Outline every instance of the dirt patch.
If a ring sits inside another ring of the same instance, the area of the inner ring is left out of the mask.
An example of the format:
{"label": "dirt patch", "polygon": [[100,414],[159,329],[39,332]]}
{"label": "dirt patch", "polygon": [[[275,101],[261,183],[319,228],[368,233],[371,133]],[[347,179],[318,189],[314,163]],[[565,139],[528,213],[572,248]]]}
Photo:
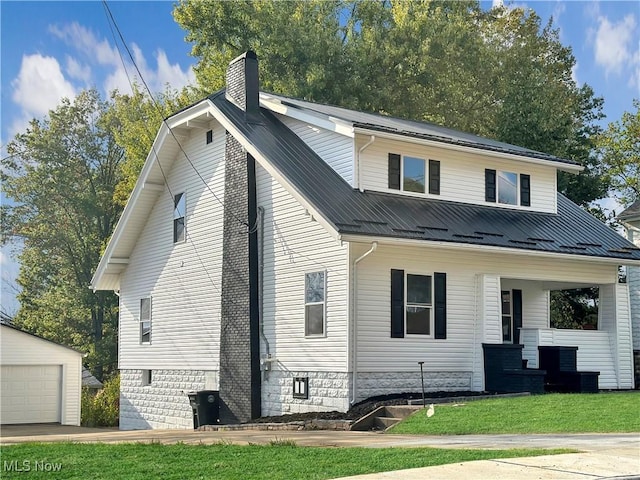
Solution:
{"label": "dirt patch", "polygon": [[[355,420],[360,418],[381,406],[402,405],[406,405],[409,400],[422,399],[421,393],[402,393],[398,394],[372,397],[353,406],[349,411],[345,412],[331,411],[333,412],[313,412],[289,414],[280,416],[275,416],[263,417],[251,421],[251,423],[282,423],[313,420]],[[429,392],[425,395],[429,398],[464,397],[487,395],[487,392],[478,392],[465,391],[461,392]]]}

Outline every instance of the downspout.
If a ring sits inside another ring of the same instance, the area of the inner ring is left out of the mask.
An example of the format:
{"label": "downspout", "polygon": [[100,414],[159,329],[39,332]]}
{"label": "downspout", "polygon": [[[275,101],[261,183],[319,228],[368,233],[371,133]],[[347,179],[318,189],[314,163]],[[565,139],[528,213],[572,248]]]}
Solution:
{"label": "downspout", "polygon": [[371,135],[370,140],[359,149],[357,153],[356,164],[356,170],[357,182],[358,188],[360,192],[364,192],[364,188],[363,188],[361,183],[360,166],[360,157],[361,153],[373,143],[376,139],[375,135]]}
{"label": "downspout", "polygon": [[258,229],[258,300],[259,324],[259,330],[260,336],[264,343],[265,347],[265,356],[264,369],[268,371],[271,367],[270,362],[270,346],[267,338],[264,332],[263,303],[264,301],[263,289],[264,267],[264,209],[261,205],[257,207],[259,224]]}
{"label": "downspout", "polygon": [[373,241],[370,249],[354,261],[353,266],[353,314],[352,320],[353,324],[353,335],[352,339],[353,343],[353,356],[352,360],[353,364],[352,385],[352,395],[351,404],[355,404],[357,393],[357,358],[358,348],[357,329],[358,307],[357,272],[357,265],[365,258],[376,251],[379,242]]}

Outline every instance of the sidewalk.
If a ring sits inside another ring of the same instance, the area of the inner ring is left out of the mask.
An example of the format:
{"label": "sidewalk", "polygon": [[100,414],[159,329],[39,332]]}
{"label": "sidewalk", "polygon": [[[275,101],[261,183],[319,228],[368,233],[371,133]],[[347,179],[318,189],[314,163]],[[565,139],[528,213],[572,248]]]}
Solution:
{"label": "sidewalk", "polygon": [[159,430],[123,431],[54,425],[6,425],[0,431],[0,446],[29,442],[57,442],[61,441],[119,443],[126,442],[208,444],[227,442],[238,444],[265,444],[275,439],[293,441],[300,446],[358,447],[374,448],[409,447],[461,448],[472,449],[552,448],[574,448],[582,453],[471,462],[365,475],[348,478],[362,480],[404,479],[411,480],[425,479],[455,479],[474,480],[497,479],[537,480],[542,479],[578,479],[629,478],[640,479],[640,433],[620,434],[574,434],[423,436],[385,434],[370,432],[332,431],[265,431],[251,430],[229,431]]}

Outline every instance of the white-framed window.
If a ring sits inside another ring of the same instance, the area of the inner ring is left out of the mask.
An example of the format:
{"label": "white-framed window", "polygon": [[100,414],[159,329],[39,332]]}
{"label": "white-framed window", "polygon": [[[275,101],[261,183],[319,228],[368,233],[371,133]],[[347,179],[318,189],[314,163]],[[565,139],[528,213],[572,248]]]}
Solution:
{"label": "white-framed window", "polygon": [[305,272],[305,336],[323,336],[325,333],[325,318],[326,296],[326,271]]}
{"label": "white-framed window", "polygon": [[433,331],[432,323],[433,319],[433,277],[430,275],[422,275],[407,273],[405,280],[406,289],[405,290],[405,328],[406,334],[424,335],[431,336]]}
{"label": "white-framed window", "polygon": [[139,317],[140,331],[140,344],[150,344],[151,342],[152,309],[151,304],[151,297],[148,297],[140,299],[140,313]]}
{"label": "white-framed window", "polygon": [[509,205],[519,205],[518,192],[519,192],[518,185],[518,174],[513,172],[499,171],[497,173],[497,195],[498,203]]}
{"label": "white-framed window", "polygon": [[426,163],[425,159],[408,156],[402,156],[402,190],[408,192],[425,193],[426,177]]}
{"label": "white-framed window", "polygon": [[186,193],[175,194],[174,199],[173,224],[173,239],[174,243],[184,242],[186,238],[186,227],[185,223],[186,211]]}

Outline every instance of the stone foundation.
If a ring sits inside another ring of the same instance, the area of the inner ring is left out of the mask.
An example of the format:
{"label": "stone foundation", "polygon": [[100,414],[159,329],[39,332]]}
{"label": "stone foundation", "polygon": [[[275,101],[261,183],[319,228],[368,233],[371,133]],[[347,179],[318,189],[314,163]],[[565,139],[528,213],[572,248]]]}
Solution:
{"label": "stone foundation", "polygon": [[[347,373],[333,372],[314,372],[292,371],[271,370],[263,372],[262,409],[262,416],[273,416],[296,413],[323,411],[337,411],[346,412],[349,408],[350,382],[351,375]],[[293,377],[309,377],[308,399],[293,398]]]}
{"label": "stone foundation", "polygon": [[[358,381],[357,402],[376,396],[410,392],[421,392],[421,377],[419,371],[384,373],[362,372],[358,373]],[[472,391],[472,372],[430,372],[424,371],[424,386],[426,392],[447,391]]]}
{"label": "stone foundation", "polygon": [[193,429],[193,416],[187,393],[191,391],[208,390],[218,390],[218,373],[214,371],[186,370],[152,370],[152,380],[150,385],[143,385],[143,370],[120,370],[120,430],[155,429]]}

